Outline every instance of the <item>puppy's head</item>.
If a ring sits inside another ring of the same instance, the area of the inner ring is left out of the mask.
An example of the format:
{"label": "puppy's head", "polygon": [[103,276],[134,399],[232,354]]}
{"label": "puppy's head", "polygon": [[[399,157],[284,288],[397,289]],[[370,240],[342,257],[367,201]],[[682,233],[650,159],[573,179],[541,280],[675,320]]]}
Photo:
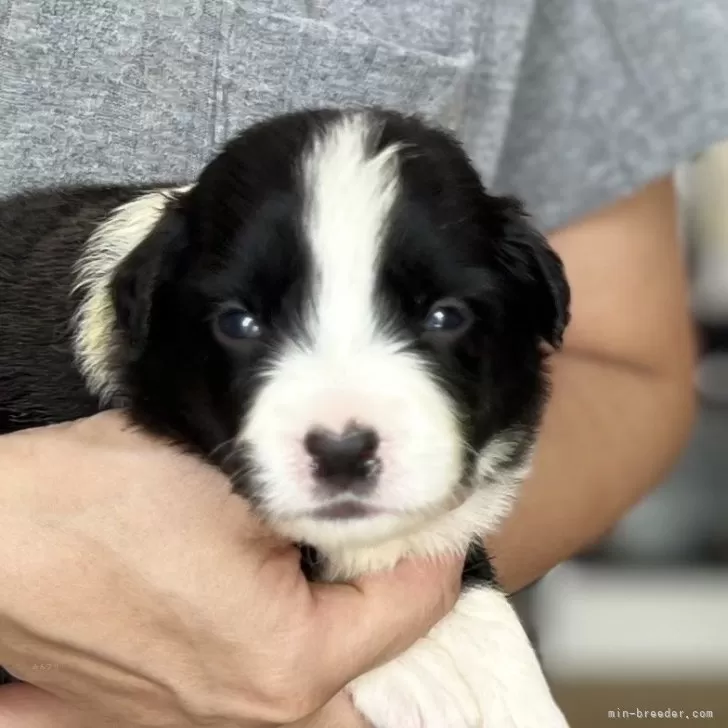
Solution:
{"label": "puppy's head", "polygon": [[135,202],[109,221],[96,237],[96,247],[109,250],[123,237],[131,251],[112,269],[108,310],[114,333],[96,336],[97,361],[91,372],[102,385],[122,388],[141,423],[194,445],[234,475],[236,484],[265,518],[286,534],[319,547],[341,541],[375,542],[397,535],[452,510],[476,492],[491,494],[494,516],[524,473],[545,398],[544,345],[558,346],[567,321],[569,293],[558,257],[529,225],[516,201],[487,195],[466,156],[454,140],[412,118],[373,110],[352,112],[324,111],[297,113],[254,126],[233,139],[190,189]]}

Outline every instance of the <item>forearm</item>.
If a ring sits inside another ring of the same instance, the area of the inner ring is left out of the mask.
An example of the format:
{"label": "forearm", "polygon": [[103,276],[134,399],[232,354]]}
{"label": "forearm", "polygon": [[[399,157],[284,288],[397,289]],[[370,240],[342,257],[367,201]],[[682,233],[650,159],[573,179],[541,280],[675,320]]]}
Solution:
{"label": "forearm", "polygon": [[674,462],[689,432],[694,410],[692,383],[686,375],[652,370],[568,352],[554,356],[552,363],[553,390],[536,453],[532,475],[526,483],[512,515],[489,543],[501,581],[509,592],[517,591],[537,579],[558,563],[572,556],[604,535],[627,509],[660,480]]}

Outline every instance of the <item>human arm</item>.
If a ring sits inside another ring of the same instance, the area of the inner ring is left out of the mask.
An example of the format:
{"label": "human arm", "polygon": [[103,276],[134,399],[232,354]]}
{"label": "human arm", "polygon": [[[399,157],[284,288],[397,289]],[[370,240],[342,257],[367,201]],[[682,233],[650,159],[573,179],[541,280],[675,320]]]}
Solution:
{"label": "human arm", "polygon": [[693,378],[694,338],[688,303],[687,280],[682,260],[674,187],[670,178],[663,178],[620,201],[549,235],[552,245],[563,259],[572,290],[572,322],[567,330],[563,350],[551,358],[553,390],[537,448],[533,470],[510,517],[488,543],[501,581],[507,590],[514,593],[603,536],[630,507],[659,482],[675,460],[689,432],[694,412]]}
{"label": "human arm", "polygon": [[22,725],[26,728],[100,728],[106,720],[117,728],[148,726],[257,728],[289,724],[320,708],[350,680],[403,651],[449,610],[459,591],[459,573],[451,566],[405,563],[393,573],[369,578],[353,585],[310,585],[302,577],[297,549],[278,540],[249,514],[244,500],[230,494],[227,480],[216,470],[127,426],[119,413],[106,413],[88,420],[0,437],[0,583],[0,663],[29,684],[0,689],[0,728]]}

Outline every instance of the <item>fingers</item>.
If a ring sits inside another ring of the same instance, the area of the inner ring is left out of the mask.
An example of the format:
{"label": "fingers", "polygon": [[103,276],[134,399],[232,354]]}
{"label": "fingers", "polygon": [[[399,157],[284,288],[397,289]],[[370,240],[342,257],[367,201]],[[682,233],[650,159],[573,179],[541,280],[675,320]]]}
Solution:
{"label": "fingers", "polygon": [[319,633],[323,638],[315,648],[323,669],[336,667],[339,684],[343,685],[361,674],[398,656],[424,635],[451,610],[460,592],[462,568],[462,557],[441,557],[435,560],[405,560],[392,571],[365,577],[354,584],[314,585],[317,604],[317,617],[322,625]]}

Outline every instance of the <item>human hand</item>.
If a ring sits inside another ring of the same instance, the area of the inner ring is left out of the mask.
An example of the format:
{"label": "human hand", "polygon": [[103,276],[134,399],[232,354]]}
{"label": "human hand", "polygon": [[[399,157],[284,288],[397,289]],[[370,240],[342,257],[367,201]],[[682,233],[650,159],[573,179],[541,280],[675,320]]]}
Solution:
{"label": "human hand", "polygon": [[[449,611],[459,592],[459,574],[453,563],[402,563],[391,573],[369,577],[351,585],[311,585],[301,576],[298,551],[272,534],[251,515],[244,500],[231,494],[227,480],[217,470],[128,426],[122,414],[115,412],[72,423],[0,437],[0,578],[6,587],[0,592],[0,663],[28,684],[0,689],[0,727],[57,728],[229,727],[254,728],[291,724],[318,710],[355,677],[401,653]],[[351,709],[338,696],[322,713],[342,715]]]}

